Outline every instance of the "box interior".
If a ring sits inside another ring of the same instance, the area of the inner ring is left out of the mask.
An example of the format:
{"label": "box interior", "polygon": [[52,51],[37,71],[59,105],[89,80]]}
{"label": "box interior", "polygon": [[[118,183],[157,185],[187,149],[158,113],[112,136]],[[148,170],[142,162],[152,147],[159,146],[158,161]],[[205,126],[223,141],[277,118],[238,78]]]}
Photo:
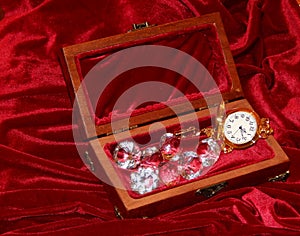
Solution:
{"label": "box interior", "polygon": [[[275,154],[272,148],[266,140],[259,139],[257,143],[249,148],[241,150],[235,150],[230,153],[225,154],[222,152],[217,162],[203,175],[201,175],[197,178],[191,180],[187,180],[181,177],[179,182],[173,185],[167,185],[160,180],[158,188],[149,193],[141,194],[131,191],[130,184],[130,174],[138,168],[131,170],[125,170],[118,167],[113,160],[113,154],[116,146],[116,142],[107,143],[104,148],[108,158],[111,160],[116,171],[123,183],[129,194],[132,198],[139,198],[160,192],[167,189],[176,187],[190,182],[197,181],[201,179],[209,177],[240,168],[274,158]],[[186,123],[171,125],[162,129],[158,129],[144,133],[139,134],[133,137],[134,141],[138,144],[141,150],[151,146],[158,146],[160,138],[165,132],[175,133],[183,129],[190,127],[190,122],[186,122]],[[194,146],[195,141],[197,142],[201,139],[206,138],[203,136],[198,137],[193,137],[181,140],[184,150],[189,151],[196,151],[199,147],[198,145]],[[211,117],[207,117],[198,118],[199,127],[203,128],[211,126]]]}
{"label": "box interior", "polygon": [[[95,118],[96,125],[108,124],[111,120],[113,111],[113,119],[121,119],[155,111],[165,108],[167,106],[179,104],[188,99],[191,101],[214,94],[220,91],[222,94],[230,91],[232,87],[232,81],[226,65],[226,62],[217,32],[215,24],[210,23],[191,27],[185,29],[157,35],[144,39],[130,41],[124,44],[117,44],[112,46],[101,48],[76,55],[75,59],[77,68],[82,81],[93,67],[105,59],[105,63],[114,63],[109,56],[116,52],[126,48],[142,45],[157,45],[170,47],[178,49],[190,55],[200,62],[207,70],[211,74],[203,73],[202,77],[194,76],[191,81],[176,72],[163,68],[149,66],[141,67],[124,72],[107,84],[96,105]],[[120,101],[120,96],[126,91],[141,83],[150,81],[155,81],[164,83],[171,86],[163,88],[162,92],[154,85],[146,90],[132,90],[131,99],[124,99]],[[105,83],[106,79],[104,74],[99,73],[99,83]],[[148,100],[144,102],[145,98],[152,96],[155,90],[155,101]],[[209,82],[210,74],[215,81],[217,88]],[[181,55],[174,54],[174,64]],[[187,66],[184,70],[194,70]],[[196,83],[197,87],[193,84]],[[87,91],[87,97],[89,96]]]}

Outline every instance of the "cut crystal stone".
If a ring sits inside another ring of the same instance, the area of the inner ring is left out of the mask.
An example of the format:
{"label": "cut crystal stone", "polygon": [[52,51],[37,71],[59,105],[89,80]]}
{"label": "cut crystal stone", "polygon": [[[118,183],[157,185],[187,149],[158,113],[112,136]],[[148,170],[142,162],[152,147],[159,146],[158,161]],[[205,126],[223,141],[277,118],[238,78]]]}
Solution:
{"label": "cut crystal stone", "polygon": [[168,186],[177,184],[180,180],[180,175],[178,169],[178,163],[171,161],[169,161],[162,165],[159,169],[159,175],[161,180],[164,184]]}
{"label": "cut crystal stone", "polygon": [[114,151],[114,159],[119,167],[123,169],[133,169],[137,167],[140,163],[141,159],[141,152],[139,146],[134,142],[128,141],[124,141],[119,143],[116,147]]}
{"label": "cut crystal stone", "polygon": [[158,170],[156,167],[150,167],[142,168],[144,167],[139,167],[137,171],[130,174],[131,182],[131,189],[136,192],[140,194],[143,194],[148,193],[152,191],[157,188],[159,183]]}
{"label": "cut crystal stone", "polygon": [[[210,167],[214,165],[214,164],[218,159],[221,151],[220,146],[216,141],[211,138],[207,138],[207,139],[202,140],[202,144],[200,144],[197,150],[197,152],[199,155],[202,162],[203,167]],[[203,145],[207,147],[205,149],[199,148],[199,147],[203,146]]]}
{"label": "cut crystal stone", "polygon": [[154,166],[158,167],[163,160],[162,156],[157,147],[153,146],[154,147],[149,147],[142,151],[142,160],[141,165],[146,166]]}
{"label": "cut crystal stone", "polygon": [[164,159],[168,160],[175,156],[180,150],[179,145],[180,145],[180,141],[174,134],[170,133],[166,133],[161,137],[160,144],[160,151]]}
{"label": "cut crystal stone", "polygon": [[199,157],[196,152],[191,151],[187,151],[182,153],[181,158],[179,161],[179,165],[178,168],[181,174],[181,176],[188,180],[194,179],[200,176],[203,168],[202,165],[202,163]]}

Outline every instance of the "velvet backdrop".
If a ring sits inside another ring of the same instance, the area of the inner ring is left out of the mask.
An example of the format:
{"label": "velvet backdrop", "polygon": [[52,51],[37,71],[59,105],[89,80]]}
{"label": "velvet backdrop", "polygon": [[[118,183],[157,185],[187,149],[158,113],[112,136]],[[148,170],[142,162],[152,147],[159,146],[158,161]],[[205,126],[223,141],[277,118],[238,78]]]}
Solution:
{"label": "velvet backdrop", "polygon": [[[152,1],[130,0],[126,1],[110,0],[63,0],[25,0],[21,1],[1,0],[0,6],[6,14],[0,22],[0,176],[0,233],[7,235],[84,235],[100,233],[121,234],[184,234],[188,235],[215,234],[252,235],[256,234],[271,235],[300,235],[300,158],[300,84],[299,80],[300,58],[300,9],[295,0],[188,0],[174,1],[170,0]],[[246,97],[261,116],[270,117],[275,131],[275,137],[291,159],[291,175],[286,183],[266,183],[256,187],[247,187],[220,194],[204,202],[150,219],[140,219],[118,220],[114,217],[113,207],[99,180],[90,173],[80,159],[73,141],[71,120],[72,108],[57,57],[57,51],[60,47],[125,32],[133,23],[147,21],[160,24],[216,11],[220,11],[223,19],[239,74]]]}

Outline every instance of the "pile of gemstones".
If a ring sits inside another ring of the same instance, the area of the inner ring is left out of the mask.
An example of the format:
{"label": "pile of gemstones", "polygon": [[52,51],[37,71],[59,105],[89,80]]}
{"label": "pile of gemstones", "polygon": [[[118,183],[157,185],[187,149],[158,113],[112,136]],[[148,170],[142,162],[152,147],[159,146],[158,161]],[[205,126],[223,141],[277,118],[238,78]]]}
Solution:
{"label": "pile of gemstones", "polygon": [[172,133],[165,133],[160,139],[158,146],[152,146],[141,149],[135,141],[123,141],[117,144],[113,153],[114,160],[119,168],[129,170],[130,172],[130,184],[131,190],[139,194],[145,194],[154,190],[163,185],[172,186],[179,184],[183,180],[192,180],[204,175],[217,160],[220,153],[220,146],[212,137],[207,137],[197,142],[198,145],[192,150],[186,150],[181,144],[181,138]]}

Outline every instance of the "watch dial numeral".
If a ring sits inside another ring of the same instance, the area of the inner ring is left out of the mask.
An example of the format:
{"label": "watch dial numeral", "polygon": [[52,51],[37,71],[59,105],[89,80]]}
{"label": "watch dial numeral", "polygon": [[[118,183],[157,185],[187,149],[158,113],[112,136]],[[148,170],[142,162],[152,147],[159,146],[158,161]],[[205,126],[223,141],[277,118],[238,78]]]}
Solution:
{"label": "watch dial numeral", "polygon": [[251,121],[250,121],[249,125],[250,123],[250,127],[251,126],[255,123]]}
{"label": "watch dial numeral", "polygon": [[254,131],[255,130],[253,126],[251,126],[250,129],[250,131]]}
{"label": "watch dial numeral", "polygon": [[245,116],[245,114],[241,114],[241,118],[244,118]]}
{"label": "watch dial numeral", "polygon": [[248,122],[250,119],[251,118],[247,116],[245,120]]}
{"label": "watch dial numeral", "polygon": [[231,125],[227,125],[227,128],[231,128]]}
{"label": "watch dial numeral", "polygon": [[234,119],[238,119],[239,117],[240,116],[236,115],[235,114]]}

